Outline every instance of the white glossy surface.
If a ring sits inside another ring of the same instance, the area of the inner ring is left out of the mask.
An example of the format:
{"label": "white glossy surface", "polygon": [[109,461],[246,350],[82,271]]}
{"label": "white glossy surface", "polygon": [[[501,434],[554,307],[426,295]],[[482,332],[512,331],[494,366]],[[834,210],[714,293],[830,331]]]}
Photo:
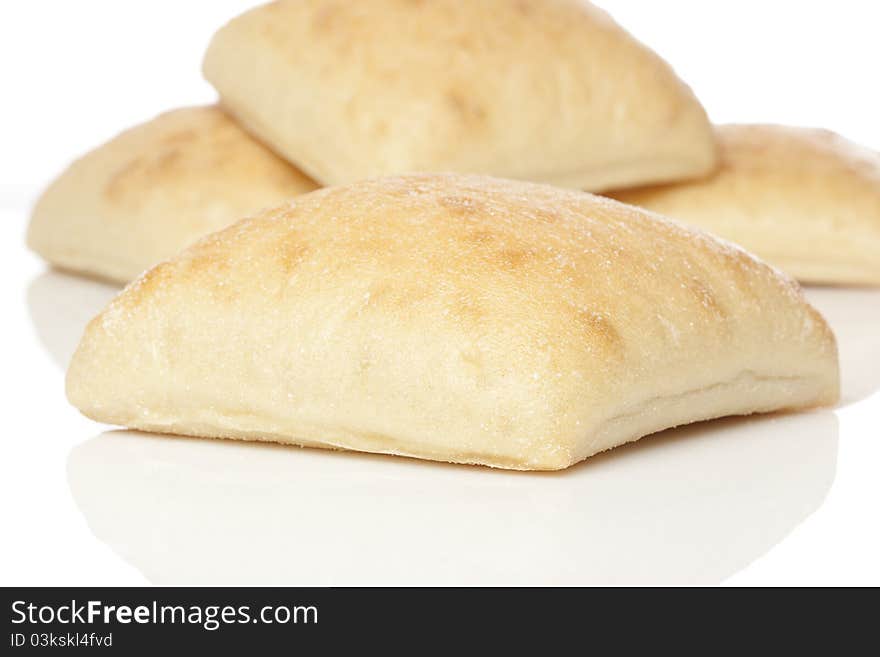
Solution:
{"label": "white glossy surface", "polygon": [[[11,63],[3,78],[8,97],[0,127],[0,213],[3,436],[0,440],[0,583],[37,585],[181,583],[583,583],[880,584],[880,290],[812,289],[808,294],[828,316],[839,336],[845,399],[839,408],[807,414],[726,420],[666,432],[559,474],[515,474],[370,456],[110,432],[80,416],[63,398],[63,368],[87,319],[114,293],[114,288],[48,270],[22,247],[28,205],[36,193],[67,161],[121,129],[175,105],[211,101],[212,93],[199,76],[199,58],[210,34],[222,21],[255,2],[243,0],[125,2],[121,0],[7,0],[0,4],[0,60]],[[880,46],[875,34],[880,8],[863,0],[798,4],[795,17],[790,3],[608,0],[601,3],[638,36],[664,54],[695,89],[716,121],[784,121],[829,127],[876,149],[880,144],[875,78]]]}
{"label": "white glossy surface", "polygon": [[[758,583],[778,581],[880,582],[876,551],[880,544],[875,508],[878,499],[876,426],[880,416],[880,291],[820,288],[808,292],[833,323],[840,340],[845,400],[838,411],[728,419],[668,431],[558,474],[521,474],[376,456],[108,431],[78,416],[63,400],[63,370],[87,321],[118,290],[113,286],[49,270],[4,239],[4,259],[15,265],[1,283],[14,302],[6,322],[20,338],[9,355],[21,379],[9,389],[11,427],[3,447],[4,526],[16,528],[7,539],[4,583],[94,583],[459,584]],[[781,571],[761,571],[782,547],[790,554]]]}
{"label": "white glossy surface", "polygon": [[557,475],[528,475],[454,467],[364,455],[341,455],[320,451],[106,432],[75,447],[68,458],[68,477],[73,497],[93,532],[154,583],[409,584],[532,584],[717,583],[744,567],[772,547],[821,504],[834,479],[838,446],[838,422],[831,412],[803,416],[727,422],[664,435]]}

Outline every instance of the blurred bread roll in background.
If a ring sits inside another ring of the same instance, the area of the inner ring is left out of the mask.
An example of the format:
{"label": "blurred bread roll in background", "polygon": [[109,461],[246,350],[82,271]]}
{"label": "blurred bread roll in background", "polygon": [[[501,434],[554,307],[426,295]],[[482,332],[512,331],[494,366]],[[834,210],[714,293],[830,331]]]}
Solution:
{"label": "blurred bread roll in background", "polygon": [[375,179],[309,193],[209,236],[134,282],[89,324],[67,373],[67,394],[72,403],[94,420],[150,431],[376,452],[524,470],[562,469],[596,453],[676,425],[723,416],[831,404],[839,397],[836,342],[824,319],[803,299],[797,284],[733,245],[609,199],[549,186],[475,176],[436,174]]}
{"label": "blurred bread roll in background", "polygon": [[808,283],[880,285],[880,154],[824,130],[768,125],[729,125],[717,127],[722,162],[719,172],[704,180],[611,192],[611,197],[667,215],[736,242],[799,279]]}
{"label": "blurred bread roll in background", "polygon": [[579,0],[434,0],[428,3],[405,0],[283,0],[262,5],[232,20],[214,36],[204,60],[203,73],[219,92],[225,107],[247,128],[312,177],[327,186],[381,175],[420,171],[476,173],[542,182],[592,191],[707,175],[716,164],[715,142],[705,112],[689,88],[659,56],[633,38],[600,9]]}
{"label": "blurred bread roll in background", "polygon": [[74,162],[42,195],[35,206],[27,237],[29,247],[57,267],[119,282],[129,282],[146,269],[171,256],[200,237],[224,227],[250,213],[316,188],[317,184],[245,132],[217,106],[180,108],[130,129]]}

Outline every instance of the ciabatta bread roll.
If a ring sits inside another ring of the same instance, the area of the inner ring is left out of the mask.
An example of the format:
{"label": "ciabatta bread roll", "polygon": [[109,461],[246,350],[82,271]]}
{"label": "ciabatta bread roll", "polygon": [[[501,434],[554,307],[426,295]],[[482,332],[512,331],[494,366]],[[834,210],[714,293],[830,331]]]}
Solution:
{"label": "ciabatta bread roll", "polygon": [[368,177],[417,171],[456,171],[530,180],[593,191],[708,174],[716,162],[715,143],[706,115],[695,96],[666,63],[591,4],[577,0],[433,0],[427,3],[404,0],[281,0],[258,7],[231,21],[215,35],[204,60],[204,75],[217,88],[226,107],[252,132],[324,185],[345,183]]}
{"label": "ciabatta bread roll", "polygon": [[225,227],[244,215],[316,188],[317,184],[243,131],[217,107],[193,107],[171,111],[127,131],[73,163],[42,195],[35,207],[27,238],[30,248],[56,266],[110,280],[128,282],[147,269],[205,235]]}
{"label": "ciabatta bread roll", "polygon": [[803,282],[880,285],[880,154],[857,145],[827,131],[768,125],[730,125],[717,128],[722,155],[721,171],[708,179],[687,183],[649,187],[612,193],[613,198],[653,210],[705,229],[740,244]]}
{"label": "ciabatta bread roll", "polygon": [[822,317],[805,302],[796,284],[738,248],[634,208],[584,193],[535,184],[448,174],[379,179],[310,193],[210,236],[132,283],[87,329],[67,375],[70,402],[98,421],[151,431],[341,448],[516,469],[561,469],[601,451],[671,426],[728,415],[832,404],[839,394],[835,339]]}

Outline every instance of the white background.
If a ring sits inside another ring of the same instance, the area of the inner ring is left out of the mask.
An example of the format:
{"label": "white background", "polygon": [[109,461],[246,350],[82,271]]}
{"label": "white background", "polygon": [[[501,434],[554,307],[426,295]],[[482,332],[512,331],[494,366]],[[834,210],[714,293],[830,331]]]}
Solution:
{"label": "white background", "polygon": [[[0,455],[0,523],[0,584],[128,584],[197,581],[355,582],[359,555],[370,547],[327,548],[337,563],[332,573],[278,566],[279,547],[292,551],[291,560],[320,559],[321,551],[295,554],[309,534],[349,542],[353,536],[328,524],[328,514],[351,524],[354,500],[323,479],[308,484],[336,500],[316,518],[302,511],[310,489],[289,487],[306,467],[337,469],[389,504],[356,535],[378,528],[416,550],[398,524],[403,516],[423,511],[393,505],[399,485],[423,486],[434,526],[461,530],[461,513],[483,497],[504,507],[492,517],[510,518],[511,525],[493,526],[494,535],[529,545],[508,555],[512,566],[552,583],[572,581],[659,581],[746,584],[880,584],[878,515],[880,455],[880,292],[811,289],[810,293],[840,333],[847,402],[833,414],[704,425],[580,468],[575,478],[546,481],[442,470],[369,458],[284,451],[235,451],[168,442],[158,445],[135,436],[95,438],[102,430],[64,403],[62,363],[88,313],[97,311],[112,290],[44,271],[44,266],[22,247],[28,209],[37,192],[73,158],[130,125],[175,106],[210,101],[214,94],[200,76],[200,59],[211,33],[251,2],[231,0],[54,0],[4,0],[0,5],[0,211],[2,218],[3,397],[6,407]],[[777,122],[827,127],[874,148],[880,148],[879,5],[864,0],[802,1],[607,0],[602,5],[637,36],[669,60],[702,100],[714,121]],[[534,532],[515,529],[525,509],[504,502],[544,500],[559,513],[541,513],[537,528],[564,536],[566,545],[534,541]],[[468,569],[479,565],[455,560],[474,546],[448,539],[449,569],[436,574],[437,583],[468,581]],[[388,581],[421,572],[410,554],[401,553]],[[670,499],[669,503],[631,520],[640,499]],[[507,554],[512,549],[492,544],[494,538],[471,534],[471,541]],[[577,569],[578,558],[598,560],[578,576],[549,562]],[[205,487],[227,498],[215,509]],[[596,534],[571,532],[580,522]],[[584,554],[569,554],[582,544],[591,546]],[[210,474],[230,463],[233,473]],[[264,559],[265,569],[243,565]],[[497,554],[501,574],[507,557]],[[358,501],[358,514],[372,513]]]}

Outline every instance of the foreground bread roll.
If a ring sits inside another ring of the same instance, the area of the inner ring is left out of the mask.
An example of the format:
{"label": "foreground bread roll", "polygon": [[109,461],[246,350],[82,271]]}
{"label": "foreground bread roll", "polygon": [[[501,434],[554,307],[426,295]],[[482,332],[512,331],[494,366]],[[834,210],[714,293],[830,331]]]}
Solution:
{"label": "foreground bread roll", "polygon": [[705,229],[736,242],[805,282],[880,285],[880,155],[827,131],[769,125],[730,125],[717,128],[722,154],[722,167],[716,175],[704,180],[673,185],[663,185],[612,193],[613,198],[653,210]]}
{"label": "foreground bread roll", "polygon": [[601,10],[579,0],[433,0],[427,3],[402,0],[294,0],[268,3],[233,20],[215,35],[204,60],[204,75],[217,88],[225,105],[245,126],[318,181],[335,185],[373,176],[420,171],[449,171],[487,174],[594,190],[706,175],[715,165],[716,155],[711,129],[701,105],[665,62],[621,29]]}
{"label": "foreground bread roll", "polygon": [[149,267],[174,254],[198,238],[225,227],[247,214],[316,188],[317,184],[248,135],[217,107],[193,107],[171,111],[127,131],[73,163],[42,195],[35,207],[27,238],[30,248],[56,266],[110,280],[128,282]]}
{"label": "foreground bread roll", "polygon": [[342,448],[517,469],[562,469],[595,453],[672,426],[720,416],[830,404],[839,395],[835,339],[821,316],[805,302],[796,284],[737,248],[637,209],[584,193],[533,184],[449,174],[379,179],[307,194],[208,237],[133,283],[88,327],[66,377],[70,402],[98,421],[152,431]]}

